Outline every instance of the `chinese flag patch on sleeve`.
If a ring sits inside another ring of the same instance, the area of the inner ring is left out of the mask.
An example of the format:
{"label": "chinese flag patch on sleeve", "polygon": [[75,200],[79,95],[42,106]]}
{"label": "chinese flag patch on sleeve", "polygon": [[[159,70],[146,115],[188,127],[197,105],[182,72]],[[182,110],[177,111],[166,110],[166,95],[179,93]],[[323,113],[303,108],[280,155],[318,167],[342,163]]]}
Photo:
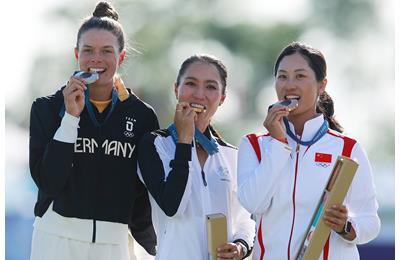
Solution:
{"label": "chinese flag patch on sleeve", "polygon": [[332,154],[319,153],[315,153],[315,162],[331,163],[332,161]]}

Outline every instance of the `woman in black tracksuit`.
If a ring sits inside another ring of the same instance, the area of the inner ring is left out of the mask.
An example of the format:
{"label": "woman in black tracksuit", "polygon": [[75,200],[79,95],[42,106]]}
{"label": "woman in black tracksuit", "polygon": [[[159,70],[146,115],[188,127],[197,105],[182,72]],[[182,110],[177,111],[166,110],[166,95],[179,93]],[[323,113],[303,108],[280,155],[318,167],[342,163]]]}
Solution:
{"label": "woman in black tracksuit", "polygon": [[156,115],[151,107],[139,99],[129,90],[125,88],[123,82],[115,73],[125,58],[124,34],[115,10],[107,2],[99,2],[92,16],[83,21],[78,33],[75,54],[81,71],[98,73],[99,77],[94,83],[87,85],[85,80],[72,76],[66,85],[51,96],[39,98],[32,104],[30,127],[30,168],[32,177],[39,189],[35,210],[35,219],[32,246],[31,259],[124,259],[135,259],[129,251],[129,229],[137,241],[151,254],[155,254],[155,235],[151,220],[148,196],[136,173],[136,142],[143,133],[158,129],[158,123]]}

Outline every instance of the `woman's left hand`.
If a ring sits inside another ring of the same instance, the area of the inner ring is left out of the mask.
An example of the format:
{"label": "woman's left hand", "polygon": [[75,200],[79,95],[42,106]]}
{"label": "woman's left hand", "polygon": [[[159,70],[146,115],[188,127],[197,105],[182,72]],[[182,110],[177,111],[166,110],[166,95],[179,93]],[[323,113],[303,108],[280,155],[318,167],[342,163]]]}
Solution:
{"label": "woman's left hand", "polygon": [[344,228],[346,222],[348,218],[348,211],[345,205],[334,204],[331,208],[326,209],[324,216],[324,220],[325,224],[331,228],[333,230],[340,233]]}
{"label": "woman's left hand", "polygon": [[231,259],[238,260],[242,259],[243,255],[243,251],[240,245],[233,243],[227,243],[223,245],[218,247],[217,250],[217,258],[218,260],[227,259]]}

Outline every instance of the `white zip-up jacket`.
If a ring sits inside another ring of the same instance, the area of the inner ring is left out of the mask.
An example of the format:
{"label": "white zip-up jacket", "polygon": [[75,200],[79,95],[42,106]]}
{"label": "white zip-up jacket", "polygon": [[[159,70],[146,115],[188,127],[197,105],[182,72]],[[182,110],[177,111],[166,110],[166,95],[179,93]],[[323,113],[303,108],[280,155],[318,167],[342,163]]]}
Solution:
{"label": "white zip-up jacket", "polygon": [[[288,145],[273,138],[268,134],[257,137],[260,148],[261,156],[260,162],[255,152],[247,137],[242,138],[239,148],[238,163],[238,196],[241,203],[248,211],[256,216],[257,232],[253,259],[295,259],[301,245],[309,224],[338,156],[343,154],[357,161],[359,166],[343,204],[347,206],[349,219],[356,233],[356,238],[352,241],[346,240],[336,233],[332,231],[319,259],[342,260],[360,258],[355,244],[361,244],[369,242],[377,236],[380,229],[380,222],[377,212],[378,207],[373,179],[370,164],[365,153],[359,144],[353,140],[330,129],[322,138],[312,145],[307,147],[298,144],[287,136]],[[323,116],[321,115],[306,122],[301,140],[306,141],[311,140],[323,123]],[[293,126],[290,122],[291,131],[295,132]]]}
{"label": "white zip-up jacket", "polygon": [[206,224],[206,214],[223,213],[227,218],[228,242],[240,241],[250,249],[253,245],[255,230],[255,222],[251,219],[250,215],[240,204],[237,198],[236,168],[237,158],[237,149],[225,143],[219,138],[208,133],[209,138],[214,138],[217,142],[219,152],[213,155],[209,155],[202,170],[200,166],[195,147],[188,144],[175,144],[167,129],[158,131],[145,135],[138,147],[139,176],[148,189],[152,210],[152,217],[157,236],[157,250],[156,259],[161,260],[179,259],[186,260],[201,260],[208,259]]}

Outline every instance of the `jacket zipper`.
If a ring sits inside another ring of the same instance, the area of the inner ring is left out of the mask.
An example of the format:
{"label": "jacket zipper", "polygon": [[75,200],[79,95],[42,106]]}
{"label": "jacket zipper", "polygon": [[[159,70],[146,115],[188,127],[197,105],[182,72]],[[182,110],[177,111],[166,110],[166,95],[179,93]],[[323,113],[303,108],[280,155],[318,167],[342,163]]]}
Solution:
{"label": "jacket zipper", "polygon": [[[92,212],[94,219],[91,221],[93,221],[92,236],[92,243],[96,243],[97,234],[96,223],[96,214],[97,214],[95,206],[93,206],[93,210]],[[93,182],[93,186],[97,188],[96,189],[97,191],[98,184],[98,180],[96,177]],[[96,161],[101,160],[99,153],[95,153],[95,157]],[[98,127],[98,136],[99,138],[102,134],[102,128],[100,127]],[[97,172],[100,172],[99,169],[96,169]],[[95,204],[96,203],[92,204],[95,205]]]}
{"label": "jacket zipper", "polygon": [[92,238],[92,243],[95,243],[96,241],[96,221],[97,220],[93,219],[93,223]]}
{"label": "jacket zipper", "polygon": [[202,168],[201,172],[203,183],[204,186],[207,187],[207,182],[205,176],[205,174]]}
{"label": "jacket zipper", "polygon": [[295,172],[293,190],[292,195],[293,213],[291,230],[289,239],[287,252],[288,258],[288,260],[290,260],[290,249],[293,232],[294,227],[295,215],[295,204],[296,186],[298,170],[298,166],[299,152],[300,145],[298,144],[297,143],[296,150],[296,161]]}

